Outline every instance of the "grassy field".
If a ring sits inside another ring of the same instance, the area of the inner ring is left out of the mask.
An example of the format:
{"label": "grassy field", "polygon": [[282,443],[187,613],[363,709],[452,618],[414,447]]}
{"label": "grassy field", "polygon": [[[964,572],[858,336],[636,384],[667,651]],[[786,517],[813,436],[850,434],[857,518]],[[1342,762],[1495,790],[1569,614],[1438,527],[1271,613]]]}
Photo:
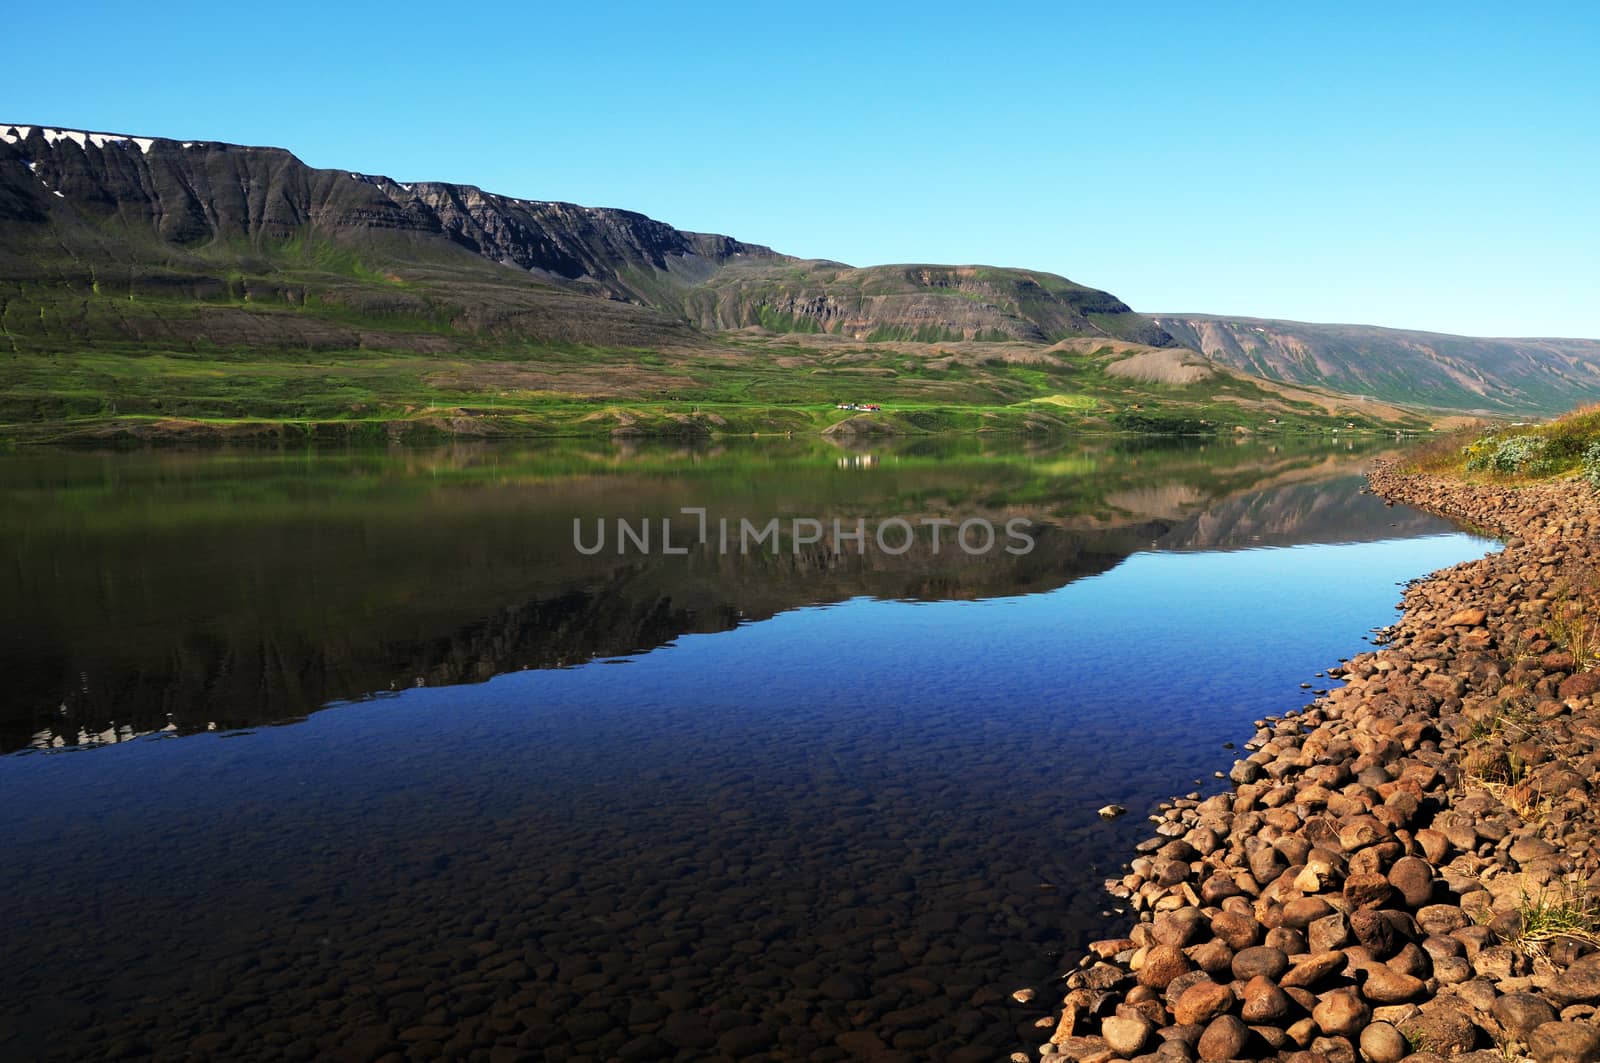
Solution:
{"label": "grassy field", "polygon": [[[0,358],[0,437],[15,442],[260,436],[698,436],[825,432],[878,435],[984,431],[1022,433],[1088,430],[1195,434],[1420,429],[1428,422],[1416,413],[1386,406],[1346,407],[1331,399],[1224,372],[1178,387],[1107,373],[1129,344],[1047,349],[1002,343],[873,343],[825,337],[739,333],[702,348],[603,348],[578,345],[460,347],[439,353],[353,349],[330,351],[191,345],[190,350],[105,340],[78,351],[21,350]],[[868,414],[836,408],[843,403],[881,403],[883,412]]]}
{"label": "grassy field", "polygon": [[[840,352],[752,343],[743,351],[669,352],[562,349],[489,357],[353,351],[335,352],[166,351],[108,346],[70,354],[15,354],[0,360],[0,436],[21,442],[108,437],[160,437],[197,434],[700,435],[840,431],[868,434],[968,431],[1038,432],[1089,429],[1197,433],[1247,431],[1315,432],[1396,427],[1396,419],[1331,412],[1310,401],[1287,399],[1243,378],[1221,378],[1185,387],[1159,387],[1106,374],[1103,356],[1088,354],[1039,365],[993,357],[969,360],[944,352],[854,346]],[[869,415],[836,408],[845,402],[881,403],[886,410]]]}
{"label": "grassy field", "polygon": [[[634,267],[628,292],[653,294],[649,306],[579,284],[532,277],[429,237],[365,227],[337,237],[308,231],[286,240],[223,235],[195,246],[171,246],[141,228],[85,214],[64,228],[75,254],[41,230],[13,231],[9,276],[0,279],[0,443],[314,437],[380,439],[521,436],[911,435],[952,432],[1032,434],[1084,431],[1206,435],[1426,429],[1430,419],[1416,411],[1268,381],[1218,367],[1163,378],[1115,364],[1191,357],[1135,341],[1165,342],[1165,336],[1107,294],[1046,274],[982,267],[907,266],[857,269],[824,263],[776,263],[757,255],[699,282]],[[850,402],[883,406],[872,414],[837,408]]]}

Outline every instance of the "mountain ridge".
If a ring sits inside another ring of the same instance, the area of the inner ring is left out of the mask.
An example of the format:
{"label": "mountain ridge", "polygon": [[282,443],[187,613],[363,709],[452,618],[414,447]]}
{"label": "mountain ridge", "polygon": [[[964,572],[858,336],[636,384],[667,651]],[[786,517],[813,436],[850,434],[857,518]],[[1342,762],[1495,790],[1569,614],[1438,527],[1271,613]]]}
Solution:
{"label": "mountain ridge", "polygon": [[715,347],[744,332],[828,336],[869,343],[1006,343],[1041,348],[1081,337],[1192,349],[1220,365],[1271,381],[1416,406],[1492,415],[1548,414],[1600,395],[1600,341],[1556,338],[1480,338],[1417,330],[1198,313],[1141,315],[1115,296],[1044,271],[994,266],[905,263],[859,267],[827,259],[803,259],[730,236],[682,230],[635,211],[502,195],[466,183],[397,180],[383,175],[308,166],[287,148],[0,123],[0,350],[66,351],[118,342],[196,350],[219,346],[299,350],[382,349],[435,355],[520,344],[682,349]]}
{"label": "mountain ridge", "polygon": [[1350,395],[1370,395],[1387,401],[1420,404],[1493,416],[1558,413],[1582,402],[1600,400],[1600,339],[1550,337],[1475,337],[1428,331],[1349,323],[1322,323],[1233,315],[1155,313],[1148,316],[1186,346],[1222,364],[1272,380],[1331,389]]}
{"label": "mountain ridge", "polygon": [[1538,342],[1577,343],[1600,342],[1600,339],[1571,335],[1489,335],[1479,336],[1433,329],[1381,325],[1352,321],[1312,321],[1296,318],[1284,318],[1237,314],[1224,314],[1201,312],[1146,312],[1144,316],[1183,320],[1203,320],[1274,324],[1336,329],[1344,328],[1373,329],[1451,339],[1468,339],[1492,342]]}
{"label": "mountain ridge", "polygon": [[[825,260],[801,260],[733,237],[681,230],[637,212],[499,195],[474,185],[432,181],[400,182],[386,176],[308,166],[287,149],[0,123],[0,221],[50,225],[73,262],[39,263],[44,251],[8,239],[0,250],[13,277],[43,264],[42,277],[81,281],[82,263],[108,259],[131,271],[125,288],[130,297],[174,288],[205,299],[216,295],[215,274],[311,234],[357,255],[472,274],[476,282],[516,288],[510,277],[472,267],[487,264],[520,270],[520,280],[646,308],[661,317],[636,316],[622,332],[627,343],[640,331],[671,333],[676,323],[711,332],[777,326],[776,331],[834,332],[859,338],[1012,339],[1044,343],[1090,335],[1163,345],[1172,341],[1112,295],[1042,271],[910,265],[853,267]],[[568,336],[511,312],[512,326],[538,338],[568,340]],[[345,285],[342,300],[382,314],[387,300],[362,297]],[[257,287],[252,300],[294,304],[292,295]],[[525,290],[510,297],[514,304],[537,298]],[[803,274],[798,291],[786,281]]]}
{"label": "mountain ridge", "polygon": [[498,195],[478,186],[310,167],[287,149],[0,123],[0,354],[0,435],[25,439],[348,438],[475,434],[705,435],[813,431],[868,435],[954,431],[1048,432],[1079,427],[1161,433],[1415,429],[1429,422],[1417,409],[1345,397],[1317,385],[1283,384],[1203,358],[1112,294],[1045,271],[982,265],[901,264],[857,267],[826,259],[801,259],[726,235],[684,231],[634,211]]}

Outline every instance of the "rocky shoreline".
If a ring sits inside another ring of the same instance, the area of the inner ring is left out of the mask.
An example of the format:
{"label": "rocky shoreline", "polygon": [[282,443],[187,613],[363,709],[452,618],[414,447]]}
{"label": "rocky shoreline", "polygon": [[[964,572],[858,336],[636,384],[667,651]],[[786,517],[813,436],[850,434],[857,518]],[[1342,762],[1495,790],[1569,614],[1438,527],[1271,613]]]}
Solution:
{"label": "rocky shoreline", "polygon": [[1379,637],[1383,648],[1358,655],[1331,673],[1346,682],[1301,710],[1260,721],[1247,758],[1233,764],[1230,793],[1168,801],[1125,874],[1106,886],[1140,918],[1127,937],[1096,942],[1065,980],[1061,1008],[1039,1023],[1042,1058],[1092,1063],[1118,1059],[1170,1062],[1278,1059],[1303,1063],[1438,1063],[1442,1061],[1569,1063],[1600,1060],[1600,950],[1591,878],[1600,867],[1600,830],[1590,806],[1600,788],[1600,671],[1589,670],[1600,640],[1600,501],[1581,480],[1509,488],[1409,475],[1381,462],[1369,475],[1379,495],[1488,530],[1505,541],[1503,550],[1416,581],[1405,592],[1402,618]]}

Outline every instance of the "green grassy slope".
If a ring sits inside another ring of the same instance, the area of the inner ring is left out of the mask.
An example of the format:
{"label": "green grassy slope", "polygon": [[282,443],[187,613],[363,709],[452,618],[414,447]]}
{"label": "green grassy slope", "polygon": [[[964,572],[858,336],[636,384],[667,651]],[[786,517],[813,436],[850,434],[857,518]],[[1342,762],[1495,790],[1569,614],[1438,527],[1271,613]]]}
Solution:
{"label": "green grassy slope", "polygon": [[[1119,343],[1041,354],[1035,348],[1001,344],[856,343],[815,337],[750,335],[718,348],[515,347],[441,353],[379,350],[261,351],[246,346],[183,350],[150,345],[106,345],[71,353],[23,352],[0,358],[0,435],[27,441],[117,437],[147,439],[311,434],[338,437],[521,435],[725,435],[759,433],[910,434],[945,431],[1051,432],[1071,428],[1200,434],[1426,427],[1425,418],[1393,407],[1343,405],[1335,397],[1295,391],[1224,371],[1178,386],[1119,376],[1115,366],[1141,348]],[[837,409],[840,403],[883,405],[877,414]]]}

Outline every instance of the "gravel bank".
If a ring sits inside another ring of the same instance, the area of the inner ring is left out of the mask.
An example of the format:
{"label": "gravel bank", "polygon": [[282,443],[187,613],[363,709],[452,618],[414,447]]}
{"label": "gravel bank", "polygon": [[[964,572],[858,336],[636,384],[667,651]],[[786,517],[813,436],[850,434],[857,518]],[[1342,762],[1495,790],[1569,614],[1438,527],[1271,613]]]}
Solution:
{"label": "gravel bank", "polygon": [[1264,720],[1230,775],[1232,792],[1171,801],[1124,876],[1106,884],[1140,919],[1126,938],[1098,941],[1065,980],[1061,1009],[1040,1026],[1043,1058],[1080,1061],[1280,1059],[1303,1063],[1435,1063],[1439,1061],[1570,1063],[1600,1060],[1600,941],[1580,931],[1593,909],[1591,877],[1600,866],[1600,828],[1590,805],[1600,784],[1600,672],[1583,668],[1600,641],[1600,501],[1580,480],[1515,488],[1440,481],[1379,465],[1370,478],[1380,495],[1489,530],[1506,541],[1503,551],[1435,573],[1406,589],[1401,620],[1383,634],[1383,648],[1357,656],[1333,673],[1346,682],[1303,710]]}

